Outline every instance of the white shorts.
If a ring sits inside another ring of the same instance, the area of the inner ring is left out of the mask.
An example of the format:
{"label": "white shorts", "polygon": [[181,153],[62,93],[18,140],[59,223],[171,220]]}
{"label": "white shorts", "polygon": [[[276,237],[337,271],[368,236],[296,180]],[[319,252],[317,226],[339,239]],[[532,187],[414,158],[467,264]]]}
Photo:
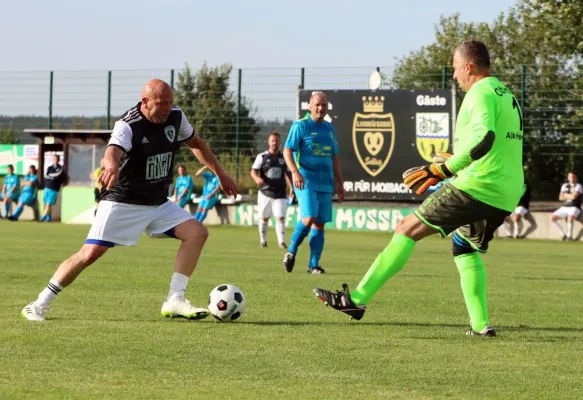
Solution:
{"label": "white shorts", "polygon": [[517,206],[513,213],[513,214],[517,214],[523,216],[524,216],[529,213],[529,210],[526,208],[522,206]]}
{"label": "white shorts", "polygon": [[142,232],[151,237],[174,237],[173,229],[183,222],[193,219],[192,215],[173,202],[169,201],[159,206],[150,206],[136,205],[106,201],[101,201],[98,206],[96,215],[86,240],[85,244],[97,244],[108,247],[116,245],[132,246],[136,244]]}
{"label": "white shorts", "polygon": [[260,192],[258,194],[258,206],[259,214],[261,218],[270,218],[271,216],[280,217],[285,217],[287,208],[287,199],[274,199],[266,196]]}
{"label": "white shorts", "polygon": [[570,216],[577,218],[581,212],[581,209],[577,207],[571,206],[563,206],[556,210],[553,214],[553,215],[564,219]]}

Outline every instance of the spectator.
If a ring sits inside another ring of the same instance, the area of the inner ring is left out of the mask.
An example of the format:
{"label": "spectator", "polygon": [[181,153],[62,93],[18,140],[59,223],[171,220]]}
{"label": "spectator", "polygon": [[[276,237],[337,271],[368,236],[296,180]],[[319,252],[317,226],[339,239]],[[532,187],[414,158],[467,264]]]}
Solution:
{"label": "spectator", "polygon": [[2,189],[2,198],[5,204],[5,217],[10,217],[12,213],[11,211],[13,202],[18,203],[20,184],[20,180],[18,176],[14,174],[14,166],[11,164],[7,166],[8,173],[5,177],[4,182]]}
{"label": "spectator", "polygon": [[[578,178],[575,172],[568,172],[568,182],[563,184],[560,191],[559,200],[563,202],[563,206],[561,207],[553,213],[551,219],[554,224],[561,235],[562,240],[573,240],[572,233],[573,227],[573,223],[578,217],[581,212],[581,195],[583,192],[583,187],[578,182]],[[561,219],[566,219],[567,223],[567,233],[566,235],[559,221]]]}

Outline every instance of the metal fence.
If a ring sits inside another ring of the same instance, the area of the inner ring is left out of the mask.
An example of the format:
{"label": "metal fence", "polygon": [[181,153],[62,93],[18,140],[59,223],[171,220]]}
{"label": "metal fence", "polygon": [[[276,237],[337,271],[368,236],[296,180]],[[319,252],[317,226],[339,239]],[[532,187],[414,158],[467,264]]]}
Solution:
{"label": "metal fence", "polygon": [[[419,89],[424,88],[450,88],[454,85],[451,67],[437,67],[425,74],[400,80],[393,67],[362,67],[234,69],[218,92],[223,93],[227,88],[227,102],[220,105],[231,110],[219,110],[224,119],[214,119],[208,135],[213,138],[213,149],[219,153],[236,151],[236,158],[230,160],[237,170],[249,167],[238,165],[250,160],[241,158],[263,147],[267,133],[274,128],[286,134],[290,121],[297,117],[297,88],[328,90],[341,89],[366,89],[369,75],[376,70],[383,76],[382,89],[399,88]],[[57,71],[37,72],[0,72],[0,132],[10,130],[18,134],[27,128],[98,129],[111,128],[116,119],[126,110],[137,103],[142,85],[150,78],[161,78],[176,87],[183,70],[134,70],[61,72]],[[562,66],[528,65],[494,66],[493,73],[511,88],[523,110],[525,136],[536,139],[538,148],[536,155],[540,157],[564,158],[567,166],[577,165],[583,143],[583,67],[571,64]],[[241,111],[239,106],[250,108],[249,116]],[[31,139],[21,135],[21,142],[25,143]],[[212,97],[212,90],[206,95]],[[254,127],[247,126],[253,121]],[[464,95],[458,91],[460,99]]]}

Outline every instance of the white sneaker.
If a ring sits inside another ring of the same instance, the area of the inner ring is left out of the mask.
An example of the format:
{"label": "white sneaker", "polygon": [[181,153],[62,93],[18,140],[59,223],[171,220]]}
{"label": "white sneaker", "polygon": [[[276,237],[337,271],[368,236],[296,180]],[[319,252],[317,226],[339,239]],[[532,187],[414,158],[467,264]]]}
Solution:
{"label": "white sneaker", "polygon": [[161,315],[167,317],[183,317],[188,319],[192,319],[196,320],[205,318],[209,315],[209,311],[207,309],[194,307],[187,299],[178,296],[174,296],[164,302],[161,309]]}
{"label": "white sneaker", "polygon": [[30,321],[45,321],[44,315],[48,308],[49,307],[44,307],[39,305],[34,302],[30,302],[21,312],[21,316]]}

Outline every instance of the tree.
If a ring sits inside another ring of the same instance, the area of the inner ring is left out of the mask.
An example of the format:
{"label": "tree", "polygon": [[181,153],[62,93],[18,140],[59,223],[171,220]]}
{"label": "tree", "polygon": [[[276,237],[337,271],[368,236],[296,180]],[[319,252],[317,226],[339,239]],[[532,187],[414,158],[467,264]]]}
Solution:
{"label": "tree", "polygon": [[[536,197],[556,197],[556,176],[563,176],[567,170],[581,168],[577,163],[580,150],[583,146],[582,128],[583,114],[583,69],[581,61],[581,43],[583,32],[580,16],[583,16],[583,2],[577,1],[525,0],[518,6],[502,13],[491,23],[462,23],[457,14],[447,17],[441,17],[436,29],[435,42],[399,59],[391,81],[392,87],[413,89],[418,88],[441,88],[443,83],[443,67],[447,68],[446,87],[453,85],[450,67],[453,49],[464,39],[474,38],[484,41],[488,46],[491,56],[493,73],[509,86],[523,107],[525,139],[525,151],[524,158],[526,173]],[[460,100],[464,96],[458,88],[457,96]]]}
{"label": "tree", "polygon": [[19,140],[14,131],[12,131],[11,127],[8,128],[0,129],[0,144],[18,144]]}
{"label": "tree", "polygon": [[[253,115],[255,111],[249,101],[242,96],[239,108],[236,96],[229,88],[229,81],[232,71],[232,66],[228,64],[210,68],[206,63],[194,74],[188,64],[178,75],[176,94],[176,103],[183,111],[193,125],[196,131],[209,145],[217,153],[232,152],[238,147],[240,154],[251,154],[255,149],[255,136],[260,128]],[[237,136],[237,125],[240,131]]]}

